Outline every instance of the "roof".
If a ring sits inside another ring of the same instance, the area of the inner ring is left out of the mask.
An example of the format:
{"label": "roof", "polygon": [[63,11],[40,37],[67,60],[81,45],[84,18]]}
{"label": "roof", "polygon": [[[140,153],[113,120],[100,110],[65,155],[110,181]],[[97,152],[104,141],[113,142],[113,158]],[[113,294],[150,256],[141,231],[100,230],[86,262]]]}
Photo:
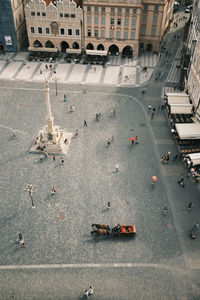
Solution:
{"label": "roof", "polygon": [[189,99],[189,95],[184,93],[167,93],[167,100],[168,104],[188,104],[190,103]]}
{"label": "roof", "polygon": [[200,124],[190,123],[184,123],[180,124],[175,124],[176,128],[177,131],[180,139],[200,139]]}
{"label": "roof", "polygon": [[[43,0],[46,4],[47,7],[51,2],[55,5],[56,5],[56,0]],[[73,0],[77,5],[77,7],[80,6],[82,7],[82,0]]]}

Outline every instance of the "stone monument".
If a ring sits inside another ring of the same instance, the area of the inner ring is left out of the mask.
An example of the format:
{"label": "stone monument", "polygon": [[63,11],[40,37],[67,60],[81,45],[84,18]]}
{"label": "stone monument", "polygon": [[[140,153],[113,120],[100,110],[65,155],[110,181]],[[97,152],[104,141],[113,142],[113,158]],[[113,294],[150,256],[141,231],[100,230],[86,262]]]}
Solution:
{"label": "stone monument", "polygon": [[40,153],[42,152],[46,152],[50,154],[66,154],[70,144],[71,140],[73,134],[66,131],[66,129],[62,129],[61,130],[59,126],[54,126],[54,118],[52,117],[50,101],[48,80],[45,80],[45,94],[47,113],[46,124],[43,129],[40,130],[36,139],[33,146],[31,148],[30,152],[36,152]]}

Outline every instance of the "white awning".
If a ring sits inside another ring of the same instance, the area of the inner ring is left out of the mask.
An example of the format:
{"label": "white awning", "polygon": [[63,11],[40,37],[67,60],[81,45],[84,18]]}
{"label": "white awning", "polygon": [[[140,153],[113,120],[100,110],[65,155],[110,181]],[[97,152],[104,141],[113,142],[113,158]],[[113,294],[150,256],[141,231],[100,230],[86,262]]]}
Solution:
{"label": "white awning", "polygon": [[191,154],[188,154],[189,157],[193,164],[193,166],[198,165],[200,164],[200,153],[195,153]]}
{"label": "white awning", "polygon": [[58,48],[54,48],[40,47],[29,47],[28,49],[29,51],[42,52],[54,52],[54,53],[58,52]]}
{"label": "white awning", "polygon": [[167,95],[167,100],[168,104],[190,104],[189,97],[189,95],[185,93],[169,93],[165,94]]}
{"label": "white awning", "polygon": [[81,49],[68,49],[67,47],[66,52],[66,53],[73,54],[80,54],[81,53]]}
{"label": "white awning", "polygon": [[178,124],[180,123],[176,124],[175,125],[176,129],[180,139],[182,140],[185,139],[200,139],[200,124],[190,123],[184,123]]}
{"label": "white awning", "polygon": [[191,104],[170,104],[170,113],[173,114],[192,114],[193,105]]}
{"label": "white awning", "polygon": [[99,56],[97,55],[103,56],[107,56],[108,51],[107,53],[107,51],[95,50],[86,50],[86,54],[89,55],[95,55]]}

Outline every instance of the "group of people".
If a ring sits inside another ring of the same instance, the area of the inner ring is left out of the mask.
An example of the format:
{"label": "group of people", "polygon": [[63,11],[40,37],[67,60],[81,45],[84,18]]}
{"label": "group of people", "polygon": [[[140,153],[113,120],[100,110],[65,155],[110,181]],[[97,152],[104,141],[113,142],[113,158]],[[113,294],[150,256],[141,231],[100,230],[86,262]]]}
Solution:
{"label": "group of people", "polygon": [[89,298],[90,295],[93,295],[94,291],[94,289],[91,285],[89,289],[90,290],[85,290],[85,292],[84,296],[87,298]]}

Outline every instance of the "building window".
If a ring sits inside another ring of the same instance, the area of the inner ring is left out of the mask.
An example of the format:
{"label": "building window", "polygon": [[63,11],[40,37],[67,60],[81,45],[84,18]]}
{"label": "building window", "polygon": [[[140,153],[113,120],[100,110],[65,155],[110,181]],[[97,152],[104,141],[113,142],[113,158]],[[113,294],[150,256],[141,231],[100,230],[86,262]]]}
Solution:
{"label": "building window", "polygon": [[35,16],[35,12],[31,12],[31,16]]}
{"label": "building window", "polygon": [[116,36],[117,39],[120,39],[121,37],[121,31],[117,31]]}
{"label": "building window", "polygon": [[91,7],[89,6],[87,6],[87,12],[91,12]]}
{"label": "building window", "polygon": [[124,39],[128,39],[128,32],[126,31],[124,31]]}
{"label": "building window", "polygon": [[152,27],[152,31],[151,34],[152,36],[156,36],[156,27]]}
{"label": "building window", "polygon": [[44,29],[46,30],[46,34],[50,34],[50,29],[48,28]]}
{"label": "building window", "polygon": [[63,17],[63,13],[60,13],[60,17]]}
{"label": "building window", "polygon": [[133,14],[137,14],[137,8],[133,8]]}
{"label": "building window", "polygon": [[146,26],[142,26],[141,34],[144,35],[146,34]]}
{"label": "building window", "polygon": [[121,14],[122,13],[122,9],[120,8],[118,8],[118,14]]}
{"label": "building window", "polygon": [[102,17],[101,20],[101,24],[104,25],[105,25],[105,18]]}
{"label": "building window", "polygon": [[99,18],[96,16],[95,15],[94,22],[97,26],[99,23]]}
{"label": "building window", "polygon": [[105,30],[101,30],[101,37],[104,38],[105,36]]}
{"label": "building window", "polygon": [[111,26],[114,25],[114,18],[111,18],[110,20],[110,24]]}
{"label": "building window", "polygon": [[155,5],[154,8],[155,11],[158,11],[159,5]]}
{"label": "building window", "polygon": [[129,8],[126,8],[125,10],[125,14],[129,14]]}
{"label": "building window", "polygon": [[148,9],[148,5],[144,5],[144,10],[147,11]]}
{"label": "building window", "polygon": [[75,14],[71,14],[71,18],[76,18],[76,15]]}
{"label": "building window", "polygon": [[143,15],[143,23],[146,23],[147,21],[147,15]]}
{"label": "building window", "polygon": [[89,28],[87,33],[88,37],[91,37],[91,30]]}
{"label": "building window", "polygon": [[94,34],[97,39],[98,37],[98,31],[99,30],[95,29]]}
{"label": "building window", "polygon": [[75,33],[76,31],[76,36],[80,36],[80,31],[81,30],[77,29],[76,29]]}
{"label": "building window", "polygon": [[65,31],[64,28],[60,28],[60,33],[61,35],[65,35]]}
{"label": "building window", "polygon": [[121,25],[121,19],[118,18],[117,21],[117,25]]}
{"label": "building window", "polygon": [[68,35],[71,36],[72,34],[72,29],[68,29]]}
{"label": "building window", "polygon": [[115,13],[115,8],[113,7],[111,7],[111,13]]}
{"label": "building window", "polygon": [[40,16],[40,12],[37,12],[37,16]]}
{"label": "building window", "polygon": [[41,34],[42,34],[42,27],[38,27],[38,33]]}
{"label": "building window", "polygon": [[91,17],[89,15],[87,18],[87,23],[90,24],[91,24]]}
{"label": "building window", "polygon": [[112,30],[110,30],[110,38],[114,38],[114,31]]}
{"label": "building window", "polygon": [[95,6],[95,12],[98,12],[98,6]]}
{"label": "building window", "polygon": [[135,38],[135,31],[132,31],[131,34],[131,40],[134,40]]}
{"label": "building window", "polygon": [[35,28],[34,27],[30,27],[30,31],[33,35],[35,32]]}
{"label": "building window", "polygon": [[66,18],[69,18],[69,14],[64,14],[65,19]]}
{"label": "building window", "polygon": [[125,18],[124,26],[128,26],[129,24],[129,19]]}
{"label": "building window", "polygon": [[153,18],[153,24],[156,25],[157,23],[157,15],[154,15]]}
{"label": "building window", "polygon": [[105,7],[102,7],[101,10],[102,13],[105,13]]}
{"label": "building window", "polygon": [[136,18],[132,18],[132,27],[135,27],[136,25]]}

